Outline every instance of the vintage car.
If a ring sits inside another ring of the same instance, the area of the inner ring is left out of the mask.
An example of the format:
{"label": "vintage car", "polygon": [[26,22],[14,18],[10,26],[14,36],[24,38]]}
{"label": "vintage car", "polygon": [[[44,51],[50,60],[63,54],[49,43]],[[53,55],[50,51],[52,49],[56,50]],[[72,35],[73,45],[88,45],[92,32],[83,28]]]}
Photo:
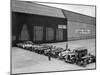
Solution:
{"label": "vintage car", "polygon": [[32,41],[22,41],[24,42],[17,43],[17,46],[25,49],[31,49],[34,44]]}
{"label": "vintage car", "polygon": [[88,54],[87,55],[78,59],[77,59],[76,63],[77,65],[85,67],[87,64],[94,63],[96,62],[96,57],[94,55]]}
{"label": "vintage car", "polygon": [[50,51],[52,52],[49,52],[52,57],[57,58],[59,53],[63,51],[63,48],[55,48]]}
{"label": "vintage car", "polygon": [[86,48],[79,47],[81,48],[77,48],[73,49],[73,52],[77,53],[79,58],[84,56],[87,55],[88,51]]}
{"label": "vintage car", "polygon": [[24,48],[24,44],[26,44],[24,42],[26,41],[20,41],[22,42],[18,42],[16,45],[17,47]]}
{"label": "vintage car", "polygon": [[34,51],[39,54],[44,54],[46,50],[47,50],[51,47],[47,45],[33,45],[32,47],[32,51]]}
{"label": "vintage car", "polygon": [[78,54],[78,57],[81,57],[87,55],[87,51],[89,51],[85,48],[75,48],[71,49],[69,48],[65,50],[63,50],[60,54],[59,52],[59,57],[60,59],[64,59],[64,58],[68,53],[73,52]]}
{"label": "vintage car", "polygon": [[65,57],[65,62],[73,64],[76,63],[77,55],[77,53],[73,52],[68,53]]}
{"label": "vintage car", "polygon": [[30,41],[26,41],[24,47],[27,49],[31,50],[33,45],[34,45],[34,43]]}
{"label": "vintage car", "polygon": [[47,56],[50,51],[49,47],[48,49],[44,50],[44,55]]}
{"label": "vintage car", "polygon": [[65,62],[79,65],[79,66],[83,66],[84,67],[88,64],[96,62],[96,60],[95,56],[94,56],[90,54],[88,54],[87,49],[78,49],[80,50],[76,50],[72,52],[72,51],[67,53],[64,58],[65,58]]}
{"label": "vintage car", "polygon": [[65,59],[65,56],[70,52],[72,52],[68,49],[64,50],[58,54],[58,58],[61,59]]}
{"label": "vintage car", "polygon": [[31,51],[36,52],[37,48],[39,45],[36,44],[32,45],[31,50]]}
{"label": "vintage car", "polygon": [[81,58],[77,59],[76,64],[76,65],[84,67],[86,67],[88,59],[83,57],[84,58]]}
{"label": "vintage car", "polygon": [[44,55],[48,56],[50,54],[52,53],[50,52],[56,49],[56,46],[51,46],[53,45],[49,46],[47,50],[44,50]]}
{"label": "vintage car", "polygon": [[57,58],[59,53],[64,50],[62,49],[64,48],[56,48],[56,46],[49,46],[49,48],[45,50],[44,51],[44,55],[48,56],[49,54],[52,58],[53,57]]}

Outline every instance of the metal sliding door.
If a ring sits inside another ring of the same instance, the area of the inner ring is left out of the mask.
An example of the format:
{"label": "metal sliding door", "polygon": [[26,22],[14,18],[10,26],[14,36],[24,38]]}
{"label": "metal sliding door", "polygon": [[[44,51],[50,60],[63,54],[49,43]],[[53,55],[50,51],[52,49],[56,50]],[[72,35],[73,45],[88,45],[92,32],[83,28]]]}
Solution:
{"label": "metal sliding door", "polygon": [[36,41],[43,41],[43,27],[41,26],[34,26],[34,30],[33,34],[34,32],[34,36],[33,40]]}
{"label": "metal sliding door", "polygon": [[46,41],[53,41],[54,39],[54,32],[53,28],[46,28]]}
{"label": "metal sliding door", "polygon": [[56,32],[56,40],[59,41],[63,40],[63,30],[61,29],[57,29]]}
{"label": "metal sliding door", "polygon": [[30,39],[29,36],[28,29],[26,24],[24,24],[22,28],[21,35],[20,36],[20,40],[29,40]]}

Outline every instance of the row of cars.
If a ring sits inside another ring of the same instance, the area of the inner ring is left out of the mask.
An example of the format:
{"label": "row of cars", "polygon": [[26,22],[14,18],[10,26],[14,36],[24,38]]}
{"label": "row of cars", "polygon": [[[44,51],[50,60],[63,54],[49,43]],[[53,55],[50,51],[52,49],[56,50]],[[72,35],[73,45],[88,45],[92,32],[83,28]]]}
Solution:
{"label": "row of cars", "polygon": [[88,54],[88,50],[85,48],[80,48],[70,49],[56,48],[56,46],[52,46],[51,44],[51,46],[47,45],[35,44],[31,41],[22,41],[24,42],[17,43],[16,46],[30,51],[35,52],[39,54],[44,54],[42,55],[48,56],[48,55],[54,58],[59,58],[57,59],[63,60],[68,63],[75,64],[80,66],[84,66],[84,67],[88,64],[97,62],[96,61],[96,57],[95,56],[90,54],[89,52]]}
{"label": "row of cars", "polygon": [[63,50],[60,54],[59,57],[60,59],[64,59],[65,61],[65,62],[74,64],[85,67],[87,64],[94,63],[96,62],[96,57],[95,56],[90,54],[89,52],[88,54],[88,50],[84,48],[75,48],[77,49],[70,50],[70,49],[63,52]]}

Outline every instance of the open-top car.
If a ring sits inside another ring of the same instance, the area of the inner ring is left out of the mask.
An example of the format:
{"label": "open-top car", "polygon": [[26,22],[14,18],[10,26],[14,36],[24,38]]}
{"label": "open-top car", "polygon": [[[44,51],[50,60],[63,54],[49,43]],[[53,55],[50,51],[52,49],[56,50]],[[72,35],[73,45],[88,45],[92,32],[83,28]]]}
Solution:
{"label": "open-top car", "polygon": [[75,62],[76,64],[77,54],[78,53],[72,52],[68,53],[65,57],[65,62],[74,64]]}
{"label": "open-top car", "polygon": [[72,51],[66,49],[64,50],[58,54],[59,59],[65,59],[65,56],[70,52]]}

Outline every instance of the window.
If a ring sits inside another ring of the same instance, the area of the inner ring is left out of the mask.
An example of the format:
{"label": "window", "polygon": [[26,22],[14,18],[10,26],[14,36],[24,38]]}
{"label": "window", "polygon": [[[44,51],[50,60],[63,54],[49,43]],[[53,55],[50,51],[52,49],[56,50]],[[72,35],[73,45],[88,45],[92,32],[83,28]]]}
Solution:
{"label": "window", "polygon": [[58,28],[61,29],[66,29],[67,28],[66,25],[58,25]]}

